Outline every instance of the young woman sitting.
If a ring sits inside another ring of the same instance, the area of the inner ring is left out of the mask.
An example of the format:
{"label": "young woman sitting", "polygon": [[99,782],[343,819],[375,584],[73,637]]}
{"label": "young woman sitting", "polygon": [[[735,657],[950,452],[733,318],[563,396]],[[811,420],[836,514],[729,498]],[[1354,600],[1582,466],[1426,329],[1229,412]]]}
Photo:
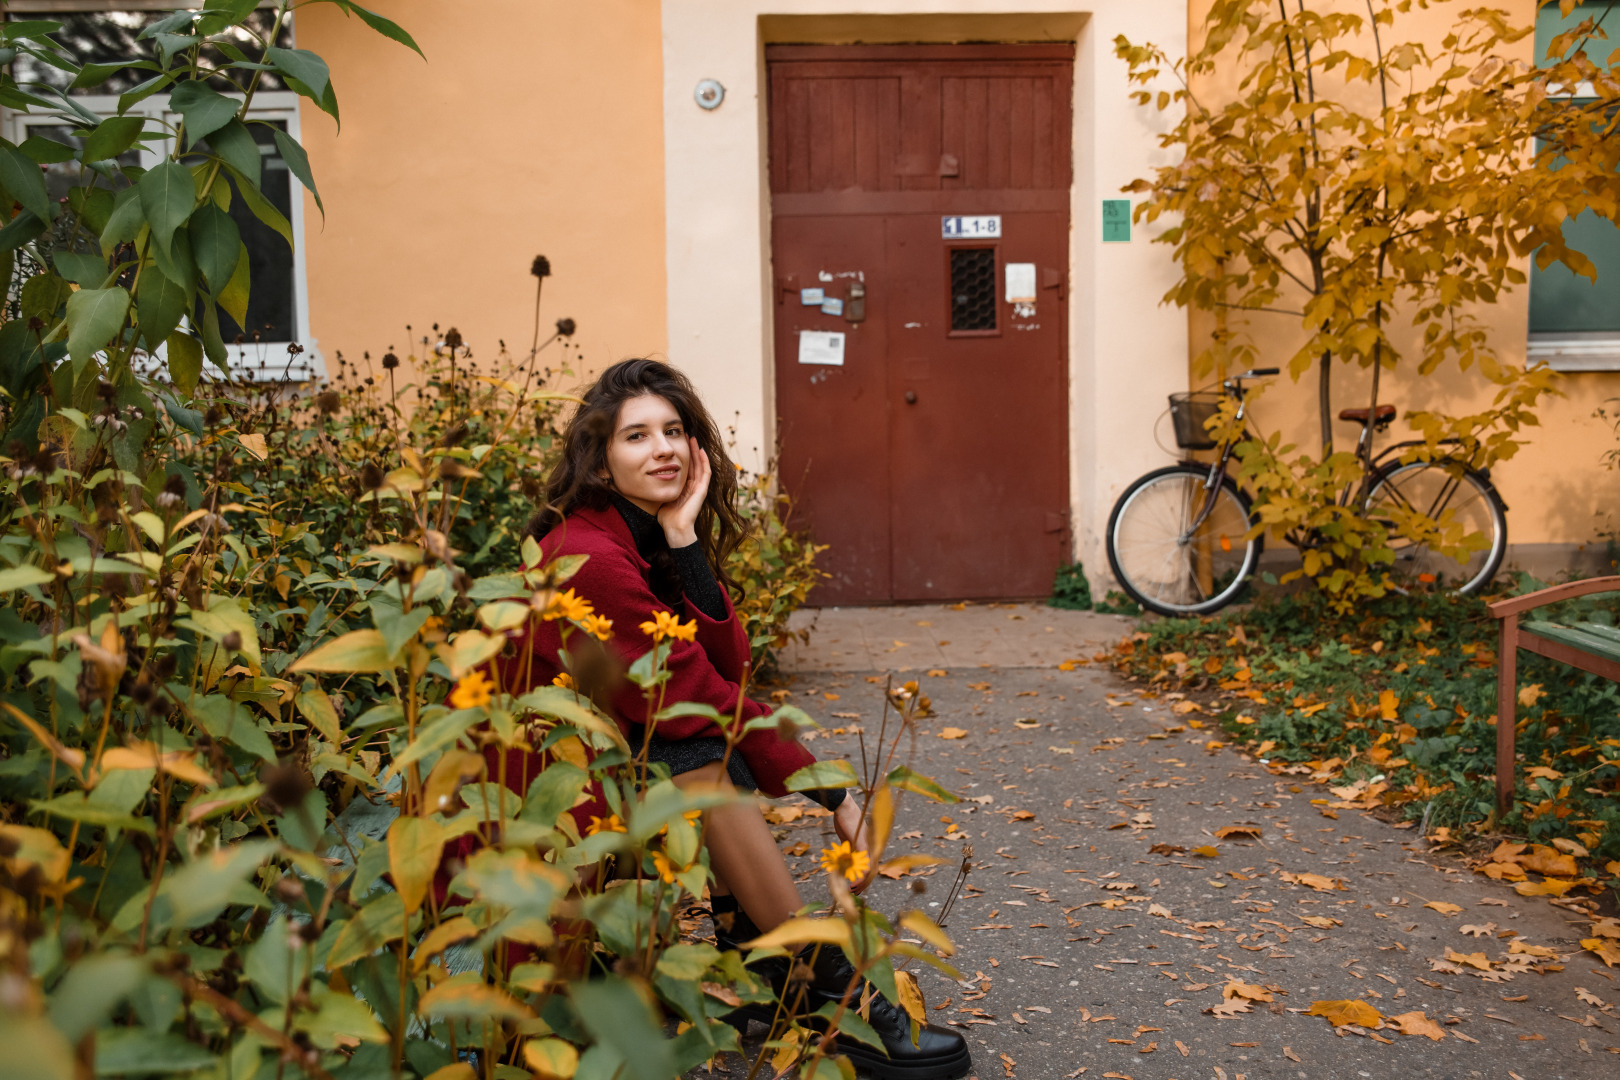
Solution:
{"label": "young woman sitting", "polygon": [[[544,488],[545,504],[530,526],[547,561],[572,554],[589,557],[567,585],[613,623],[607,665],[628,665],[653,646],[639,626],[663,613],[697,623],[694,640],[670,642],[665,702],[699,702],[745,722],[771,711],[741,694],[751,648],[728,594],[724,562],[742,539],[743,524],[735,508],[736,476],[714,423],[687,378],[663,362],[639,358],[614,364],[596,380],[564,431],[562,457]],[[758,804],[742,799],[705,814],[718,944],[731,949],[778,925],[804,904]],[[719,729],[701,716],[658,720],[647,744],[649,761],[666,765],[676,785],[731,788],[784,798],[788,776],[816,760],[798,739],[771,730],[750,732],[729,757]],[[971,1063],[966,1043],[955,1031],[926,1025],[913,1045],[906,1013],[877,994],[869,1014],[887,1054],[843,1038],[839,1051],[878,1077],[938,1080],[963,1076]],[[593,696],[616,716],[632,747],[641,748],[650,718],[640,688],[610,672]],[[505,671],[524,670],[516,693],[550,682],[562,672],[560,623],[553,621],[532,636],[520,665],[506,661]],[[854,973],[840,950],[824,948],[816,955],[806,1012],[843,995]],[[867,848],[859,803],[842,789],[813,793],[831,812],[838,835],[857,849]],[[507,785],[523,792],[539,767],[536,758],[518,751],[504,762]],[[785,984],[788,964],[775,965],[774,979]]]}

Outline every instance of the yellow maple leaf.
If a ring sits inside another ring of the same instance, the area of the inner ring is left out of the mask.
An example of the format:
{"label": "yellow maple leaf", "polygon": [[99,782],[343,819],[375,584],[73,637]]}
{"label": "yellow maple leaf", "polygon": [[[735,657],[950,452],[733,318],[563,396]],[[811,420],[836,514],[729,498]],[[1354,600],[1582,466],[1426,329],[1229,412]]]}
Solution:
{"label": "yellow maple leaf", "polygon": [[1463,909],[1461,906],[1445,902],[1433,901],[1422,905],[1426,908],[1435,910],[1448,917],[1458,915]]}
{"label": "yellow maple leaf", "polygon": [[1522,896],[1562,896],[1582,882],[1578,880],[1558,879],[1550,878],[1538,883],[1523,881],[1514,886],[1514,891]]}
{"label": "yellow maple leaf", "polygon": [[1463,954],[1447,947],[1445,957],[1448,962],[1463,965],[1470,966],[1482,971],[1492,971],[1492,963],[1482,951],[1468,954]]}
{"label": "yellow maple leaf", "polygon": [[1333,1026],[1355,1025],[1373,1030],[1383,1026],[1382,1016],[1376,1009],[1364,1001],[1356,1000],[1331,1000],[1329,1001],[1314,1001],[1305,1015],[1321,1016],[1328,1019]]}
{"label": "yellow maple leaf", "polygon": [[1211,858],[1217,857],[1220,854],[1218,848],[1212,845],[1205,845],[1192,849],[1192,854],[1202,857]]}
{"label": "yellow maple leaf", "polygon": [[1524,686],[1519,689],[1517,696],[1518,704],[1525,707],[1533,707],[1539,699],[1547,695],[1542,685],[1538,683]]}
{"label": "yellow maple leaf", "polygon": [[1223,988],[1222,995],[1224,1000],[1242,999],[1263,1002],[1270,1002],[1274,1000],[1273,995],[1263,987],[1256,985],[1244,983],[1238,980],[1233,980]]}
{"label": "yellow maple leaf", "polygon": [[1386,689],[1379,693],[1380,718],[1387,721],[1393,721],[1398,719],[1398,712],[1399,698],[1392,690]]}
{"label": "yellow maple leaf", "polygon": [[966,730],[954,727],[946,727],[938,732],[938,737],[950,740],[961,739],[965,738],[968,734]]}
{"label": "yellow maple leaf", "polygon": [[1620,964],[1620,948],[1612,941],[1601,938],[1581,939],[1580,946],[1601,958],[1607,967],[1614,967]]}
{"label": "yellow maple leaf", "polygon": [[1431,1020],[1421,1011],[1413,1011],[1407,1013],[1386,1017],[1385,1024],[1399,1031],[1403,1034],[1425,1036],[1437,1042],[1445,1038],[1446,1033],[1438,1024]]}

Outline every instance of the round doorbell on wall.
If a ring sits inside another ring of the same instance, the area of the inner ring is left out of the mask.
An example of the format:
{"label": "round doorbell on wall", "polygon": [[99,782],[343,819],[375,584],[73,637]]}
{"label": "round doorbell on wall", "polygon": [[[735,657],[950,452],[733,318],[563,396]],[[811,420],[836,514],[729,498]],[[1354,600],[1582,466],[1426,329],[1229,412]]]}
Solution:
{"label": "round doorbell on wall", "polygon": [[725,88],[718,80],[711,78],[705,78],[697,83],[694,94],[697,104],[705,110],[710,111],[716,109],[722,104],[725,94]]}

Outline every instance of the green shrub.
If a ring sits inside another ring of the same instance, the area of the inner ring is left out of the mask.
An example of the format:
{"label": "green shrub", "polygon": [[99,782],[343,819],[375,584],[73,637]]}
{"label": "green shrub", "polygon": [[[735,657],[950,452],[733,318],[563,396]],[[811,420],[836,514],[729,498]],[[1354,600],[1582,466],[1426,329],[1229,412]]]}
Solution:
{"label": "green shrub", "polygon": [[1080,563],[1061,565],[1056,572],[1050,606],[1061,609],[1083,611],[1092,609],[1093,603],[1089,582]]}

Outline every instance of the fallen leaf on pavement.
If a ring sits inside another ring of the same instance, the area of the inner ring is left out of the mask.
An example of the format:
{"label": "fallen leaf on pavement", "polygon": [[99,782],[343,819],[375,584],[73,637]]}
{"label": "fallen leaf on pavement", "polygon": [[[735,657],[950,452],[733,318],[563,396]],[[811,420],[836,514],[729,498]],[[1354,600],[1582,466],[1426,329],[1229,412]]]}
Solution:
{"label": "fallen leaf on pavement", "polygon": [[1464,909],[1459,905],[1438,901],[1431,901],[1423,905],[1423,907],[1437,911],[1444,915],[1449,917],[1460,913]]}
{"label": "fallen leaf on pavement", "polygon": [[1302,1059],[1292,1051],[1290,1047],[1284,1046],[1282,1050],[1283,1055],[1290,1060],[1296,1062],[1301,1062]]}
{"label": "fallen leaf on pavement", "polygon": [[1435,1041],[1441,1041],[1447,1033],[1435,1022],[1427,1018],[1423,1011],[1413,1011],[1385,1018],[1386,1024],[1407,1035],[1421,1035]]}
{"label": "fallen leaf on pavement", "polygon": [[1514,891],[1522,896],[1562,896],[1577,886],[1593,883],[1592,879],[1561,879],[1549,878],[1537,883],[1523,881],[1515,885]]}
{"label": "fallen leaf on pavement", "polygon": [[1342,921],[1334,918],[1322,916],[1303,916],[1301,921],[1312,926],[1323,929],[1330,929],[1335,926],[1342,925]]}
{"label": "fallen leaf on pavement", "polygon": [[1185,1044],[1178,1040],[1174,1044],[1180,1053],[1184,1058],[1190,1056],[1190,1049]]}
{"label": "fallen leaf on pavement", "polygon": [[1219,856],[1219,849],[1212,845],[1204,845],[1192,849],[1192,854],[1202,857],[1211,858]]}
{"label": "fallen leaf on pavement", "polygon": [[1597,938],[1581,939],[1580,945],[1585,949],[1593,953],[1603,960],[1607,967],[1613,967],[1620,964],[1620,949],[1614,941]]}
{"label": "fallen leaf on pavement", "polygon": [[1383,1023],[1381,1015],[1375,1008],[1363,1001],[1355,1000],[1331,1000],[1329,1001],[1315,1001],[1305,1015],[1320,1016],[1327,1018],[1333,1026],[1338,1027],[1351,1024],[1370,1029],[1380,1028]]}
{"label": "fallen leaf on pavement", "polygon": [[1252,1006],[1249,1001],[1241,999],[1226,1000],[1220,1004],[1204,1010],[1205,1014],[1211,1014],[1218,1017],[1229,1018],[1241,1013],[1248,1013],[1252,1011]]}
{"label": "fallen leaf on pavement", "polygon": [[1477,938],[1484,937],[1490,937],[1497,929],[1496,924],[1492,923],[1484,924],[1465,924],[1458,929],[1460,933]]}
{"label": "fallen leaf on pavement", "polygon": [[1490,971],[1492,967],[1491,963],[1482,951],[1468,954],[1463,954],[1447,947],[1445,956],[1446,960],[1454,964],[1470,966],[1482,971]]}
{"label": "fallen leaf on pavement", "polygon": [[966,730],[954,727],[945,727],[937,733],[939,738],[952,740],[965,738],[968,733]]}
{"label": "fallen leaf on pavement", "polygon": [[1515,940],[1510,943],[1509,950],[1510,954],[1519,954],[1542,959],[1559,959],[1561,955],[1557,950],[1548,947],[1532,945],[1521,940]]}
{"label": "fallen leaf on pavement", "polygon": [[1243,999],[1262,1002],[1270,1002],[1274,1000],[1273,995],[1260,986],[1244,983],[1238,980],[1233,980],[1223,988],[1222,995],[1225,1000]]}
{"label": "fallen leaf on pavement", "polygon": [[1154,843],[1149,850],[1149,854],[1168,855],[1173,855],[1184,854],[1187,849],[1183,846],[1161,843]]}
{"label": "fallen leaf on pavement", "polygon": [[1318,891],[1346,890],[1346,886],[1336,879],[1312,873],[1296,874],[1284,871],[1281,875],[1282,879],[1288,882],[1307,886]]}
{"label": "fallen leaf on pavement", "polygon": [[1216,829],[1213,834],[1219,839],[1244,838],[1259,839],[1262,835],[1263,829],[1259,826],[1245,825],[1232,825]]}
{"label": "fallen leaf on pavement", "polygon": [[1579,1000],[1586,1004],[1601,1008],[1607,1007],[1606,1003],[1594,994],[1582,987],[1575,987],[1575,994]]}

